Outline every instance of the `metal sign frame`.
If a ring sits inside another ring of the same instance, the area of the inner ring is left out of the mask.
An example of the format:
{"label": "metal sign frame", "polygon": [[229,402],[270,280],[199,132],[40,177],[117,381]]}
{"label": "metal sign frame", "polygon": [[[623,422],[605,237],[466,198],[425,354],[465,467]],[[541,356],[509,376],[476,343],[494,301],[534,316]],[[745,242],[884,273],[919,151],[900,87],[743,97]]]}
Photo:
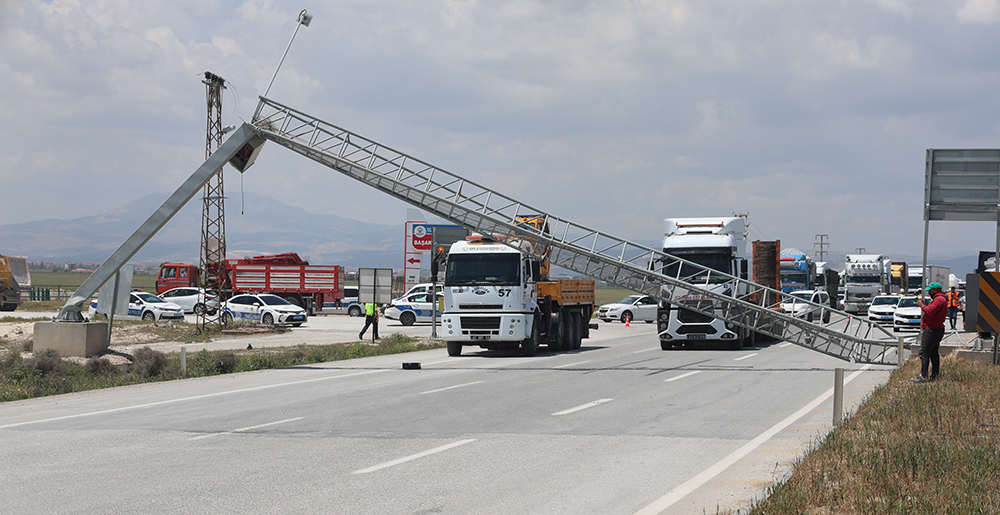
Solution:
{"label": "metal sign frame", "polygon": [[364,304],[368,303],[383,304],[387,304],[392,301],[392,268],[359,268],[359,303]]}

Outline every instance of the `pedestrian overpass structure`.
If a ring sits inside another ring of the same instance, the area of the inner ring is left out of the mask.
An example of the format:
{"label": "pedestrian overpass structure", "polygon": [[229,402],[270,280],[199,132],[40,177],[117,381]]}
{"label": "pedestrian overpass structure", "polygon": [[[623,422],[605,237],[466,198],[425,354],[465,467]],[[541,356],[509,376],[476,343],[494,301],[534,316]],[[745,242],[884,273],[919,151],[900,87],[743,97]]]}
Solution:
{"label": "pedestrian overpass structure", "polygon": [[[528,240],[555,265],[672,303],[693,296],[712,302],[684,303],[684,307],[711,317],[719,317],[755,332],[856,363],[898,364],[897,337],[869,320],[834,311],[829,323],[813,323],[780,311],[781,292],[628,241],[551,214],[380,143],[262,96],[253,122],[240,127],[75,293],[57,318],[68,321],[81,320],[82,303],[119,269],[227,161],[242,172],[252,164],[264,141],[272,141],[362,183],[472,231],[496,236],[499,241]],[[523,216],[542,217],[548,224],[549,232],[516,221]],[[683,271],[687,276],[662,274],[661,269]],[[804,300],[795,301],[818,308],[822,307]]]}

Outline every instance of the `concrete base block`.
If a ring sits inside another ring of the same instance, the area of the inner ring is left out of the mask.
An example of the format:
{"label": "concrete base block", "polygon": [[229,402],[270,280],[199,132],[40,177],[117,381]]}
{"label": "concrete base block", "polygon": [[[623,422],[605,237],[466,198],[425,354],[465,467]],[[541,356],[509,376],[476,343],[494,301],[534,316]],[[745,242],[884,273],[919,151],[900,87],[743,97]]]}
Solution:
{"label": "concrete base block", "polygon": [[68,356],[89,357],[108,349],[108,323],[94,322],[36,322],[34,326],[33,351],[37,352],[47,349],[55,350],[62,356]]}
{"label": "concrete base block", "polygon": [[992,350],[988,351],[978,350],[958,350],[956,356],[959,358],[966,360],[992,364],[993,356]]}

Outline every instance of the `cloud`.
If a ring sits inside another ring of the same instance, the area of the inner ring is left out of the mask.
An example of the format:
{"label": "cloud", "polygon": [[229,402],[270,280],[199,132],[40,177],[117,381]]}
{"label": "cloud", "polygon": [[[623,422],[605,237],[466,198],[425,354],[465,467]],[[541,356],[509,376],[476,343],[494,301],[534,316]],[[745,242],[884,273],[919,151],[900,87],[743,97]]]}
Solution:
{"label": "cloud", "polygon": [[967,0],[963,6],[957,12],[957,20],[964,23],[991,24],[1000,23],[1000,0]]}

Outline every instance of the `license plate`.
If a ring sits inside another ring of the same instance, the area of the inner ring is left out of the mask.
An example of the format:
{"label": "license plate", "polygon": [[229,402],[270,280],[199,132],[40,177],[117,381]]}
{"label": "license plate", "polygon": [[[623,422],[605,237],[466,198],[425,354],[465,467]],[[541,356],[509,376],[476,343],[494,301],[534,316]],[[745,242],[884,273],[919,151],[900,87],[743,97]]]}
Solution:
{"label": "license plate", "polygon": [[469,337],[472,339],[470,340],[489,340],[491,336],[487,335],[473,335]]}
{"label": "license plate", "polygon": [[704,334],[689,334],[688,333],[687,338],[692,339],[706,339],[706,335]]}

